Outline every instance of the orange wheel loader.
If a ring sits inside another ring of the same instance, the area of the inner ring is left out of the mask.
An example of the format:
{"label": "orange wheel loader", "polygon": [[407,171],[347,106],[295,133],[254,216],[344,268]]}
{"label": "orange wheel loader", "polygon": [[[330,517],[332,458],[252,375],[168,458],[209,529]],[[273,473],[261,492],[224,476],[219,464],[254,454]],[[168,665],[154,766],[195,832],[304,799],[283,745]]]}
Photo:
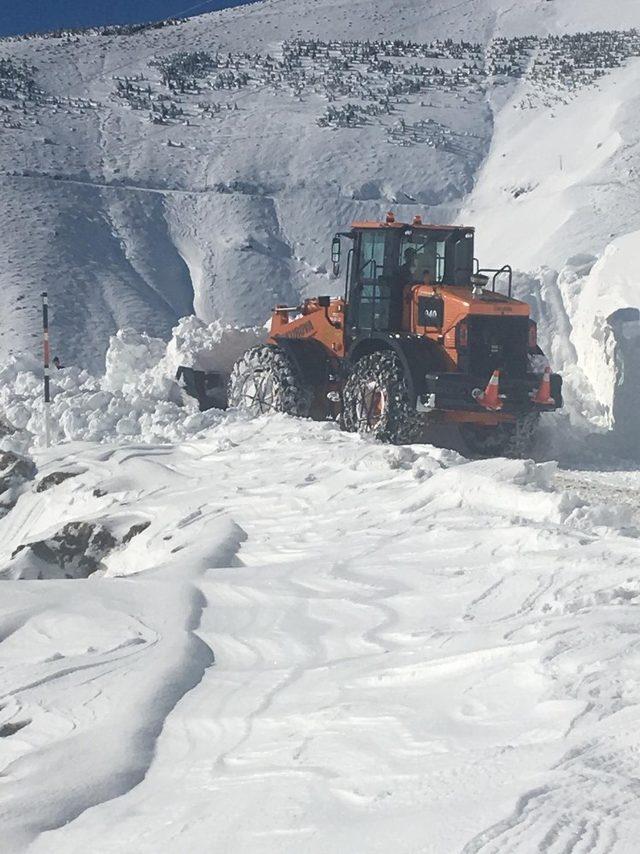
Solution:
{"label": "orange wheel loader", "polygon": [[[248,351],[234,366],[228,384],[229,405],[257,414],[276,411],[304,417],[339,419],[345,430],[371,434],[386,442],[403,443],[419,441],[431,423],[456,424],[472,454],[521,456],[529,452],[540,414],[562,407],[562,378],[551,371],[536,341],[536,327],[527,304],[511,297],[512,273],[508,265],[498,269],[481,269],[474,253],[474,228],[425,224],[418,215],[411,223],[399,222],[391,212],[384,221],[355,222],[349,231],[336,234],[332,246],[333,273],[339,276],[343,242],[348,241],[344,297],[322,296],[305,300],[301,306],[277,306],[273,312],[269,341]],[[506,293],[498,292],[497,284],[505,285]]]}

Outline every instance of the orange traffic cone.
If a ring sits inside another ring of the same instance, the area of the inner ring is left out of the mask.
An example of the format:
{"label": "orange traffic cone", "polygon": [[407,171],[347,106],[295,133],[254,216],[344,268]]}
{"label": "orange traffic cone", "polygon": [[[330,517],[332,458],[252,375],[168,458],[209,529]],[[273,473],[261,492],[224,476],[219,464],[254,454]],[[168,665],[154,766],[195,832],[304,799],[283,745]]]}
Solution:
{"label": "orange traffic cone", "polygon": [[545,367],[543,375],[538,390],[533,398],[533,402],[539,405],[551,405],[555,404],[555,400],[551,396],[551,388],[550,381],[551,371],[550,367]]}
{"label": "orange traffic cone", "polygon": [[496,411],[502,409],[503,405],[499,395],[499,385],[500,371],[496,369],[493,373],[485,390],[476,397],[477,402],[481,404],[485,409]]}

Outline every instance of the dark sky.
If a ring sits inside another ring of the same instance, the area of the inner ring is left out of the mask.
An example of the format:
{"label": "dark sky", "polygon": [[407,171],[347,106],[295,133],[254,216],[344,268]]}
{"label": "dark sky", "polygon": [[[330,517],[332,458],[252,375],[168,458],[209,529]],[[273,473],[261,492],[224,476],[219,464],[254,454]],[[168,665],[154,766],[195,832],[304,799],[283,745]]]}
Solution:
{"label": "dark sky", "polygon": [[68,27],[83,27],[111,23],[145,22],[171,17],[185,17],[231,6],[243,5],[248,0],[211,0],[205,3],[194,0],[0,0],[0,36],[22,34],[37,31],[46,31]]}

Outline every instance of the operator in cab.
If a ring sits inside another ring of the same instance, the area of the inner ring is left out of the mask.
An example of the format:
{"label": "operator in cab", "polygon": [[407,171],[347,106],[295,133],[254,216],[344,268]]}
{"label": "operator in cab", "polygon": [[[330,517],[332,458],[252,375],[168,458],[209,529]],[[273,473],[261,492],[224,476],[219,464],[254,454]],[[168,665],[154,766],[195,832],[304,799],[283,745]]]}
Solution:
{"label": "operator in cab", "polygon": [[403,258],[403,262],[400,266],[399,270],[401,286],[404,288],[407,285],[414,283],[414,281],[416,270],[416,250],[410,247],[405,250]]}

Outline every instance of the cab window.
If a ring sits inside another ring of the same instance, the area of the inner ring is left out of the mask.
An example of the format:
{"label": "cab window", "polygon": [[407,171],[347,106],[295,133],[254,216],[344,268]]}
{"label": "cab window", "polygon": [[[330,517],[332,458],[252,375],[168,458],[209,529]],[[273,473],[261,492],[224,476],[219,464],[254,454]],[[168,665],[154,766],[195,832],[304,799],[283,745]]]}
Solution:
{"label": "cab window", "polygon": [[449,231],[445,230],[426,232],[413,231],[410,235],[403,235],[400,247],[399,265],[403,284],[426,282],[436,284],[441,283],[453,285],[468,285],[473,268],[473,233],[457,229]]}
{"label": "cab window", "polygon": [[445,271],[445,241],[438,236],[428,233],[422,234],[414,232],[409,236],[403,236],[400,249],[400,265],[401,273],[404,283],[419,283],[425,281],[432,283],[438,283],[444,281]]}
{"label": "cab window", "polygon": [[360,262],[359,277],[361,281],[371,280],[375,281],[383,274],[385,262],[385,233],[381,231],[371,231],[362,233],[361,241]]}

